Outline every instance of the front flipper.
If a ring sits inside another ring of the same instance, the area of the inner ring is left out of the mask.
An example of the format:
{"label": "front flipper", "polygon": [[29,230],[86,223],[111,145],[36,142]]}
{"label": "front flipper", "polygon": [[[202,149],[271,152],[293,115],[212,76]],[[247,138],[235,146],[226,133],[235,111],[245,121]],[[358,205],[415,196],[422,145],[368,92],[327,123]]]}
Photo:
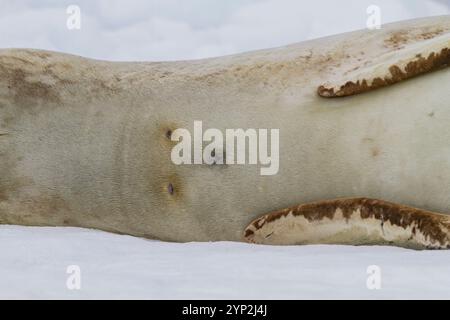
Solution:
{"label": "front flipper", "polygon": [[252,243],[272,245],[332,244],[357,245],[390,245],[415,249],[450,249],[450,216],[445,215],[378,200],[362,198],[340,199],[307,204],[267,214],[253,221],[246,229],[244,233],[245,240]]}
{"label": "front flipper", "polygon": [[[380,55],[372,60],[363,60],[355,62],[351,65],[351,69],[346,71],[339,69],[331,71],[328,75],[328,80],[318,88],[318,94],[323,97],[329,97],[327,98],[350,96],[387,86],[430,72],[441,69],[450,65],[450,34],[448,32],[430,39],[408,43],[405,43],[403,48],[397,48],[389,52]],[[393,34],[389,40],[393,42],[398,35]],[[403,41],[407,42],[405,37]]]}

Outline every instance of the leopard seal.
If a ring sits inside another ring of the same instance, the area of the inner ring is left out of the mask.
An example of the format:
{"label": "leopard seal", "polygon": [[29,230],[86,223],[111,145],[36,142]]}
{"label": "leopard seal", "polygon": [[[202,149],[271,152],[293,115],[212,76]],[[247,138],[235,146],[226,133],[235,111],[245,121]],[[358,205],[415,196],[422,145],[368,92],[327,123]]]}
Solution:
{"label": "leopard seal", "polygon": [[[75,226],[168,241],[246,241],[265,244],[303,244],[320,243],[359,244],[389,244],[411,248],[449,248],[450,242],[450,190],[450,67],[450,16],[439,16],[384,25],[381,30],[363,30],[309,41],[284,47],[204,60],[168,62],[106,62],[55,52],[27,49],[0,49],[0,223],[33,226]],[[175,165],[169,157],[174,146],[172,135],[178,128],[191,128],[196,119],[213,128],[278,128],[280,135],[280,161],[278,175],[260,176],[254,166],[210,165]]]}

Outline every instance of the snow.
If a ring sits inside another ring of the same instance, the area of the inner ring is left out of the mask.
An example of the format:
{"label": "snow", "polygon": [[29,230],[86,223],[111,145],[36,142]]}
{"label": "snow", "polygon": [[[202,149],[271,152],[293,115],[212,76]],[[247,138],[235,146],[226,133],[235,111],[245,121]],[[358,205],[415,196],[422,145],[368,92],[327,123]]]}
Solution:
{"label": "snow", "polygon": [[[92,230],[73,228],[48,228],[8,226],[0,226],[0,299],[47,299],[51,298],[74,299],[300,299],[344,299],[348,298],[365,299],[450,299],[450,251],[415,251],[391,247],[309,246],[294,246],[278,247],[226,242],[208,243],[189,243],[183,244],[154,241]],[[66,284],[68,278],[67,267],[75,264],[80,267],[81,290],[69,290]],[[366,283],[368,278],[367,267],[377,265],[380,269],[381,289],[369,290]]]}

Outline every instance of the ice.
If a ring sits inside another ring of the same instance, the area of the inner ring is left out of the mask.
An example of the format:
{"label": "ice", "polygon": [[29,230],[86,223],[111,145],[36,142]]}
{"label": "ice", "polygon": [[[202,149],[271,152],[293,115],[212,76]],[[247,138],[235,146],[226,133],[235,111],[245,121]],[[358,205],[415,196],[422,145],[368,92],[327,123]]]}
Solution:
{"label": "ice", "polygon": [[[48,228],[8,226],[0,226],[0,299],[47,299],[51,298],[72,299],[300,299],[384,299],[450,299],[450,251],[416,251],[392,247],[317,246],[264,246],[227,242],[203,243],[170,243],[154,241],[92,230],[73,228]],[[81,290],[69,290],[66,284],[68,277],[67,268],[72,265],[80,266]],[[367,268],[372,265],[379,266],[381,289],[370,290],[367,285]]]}

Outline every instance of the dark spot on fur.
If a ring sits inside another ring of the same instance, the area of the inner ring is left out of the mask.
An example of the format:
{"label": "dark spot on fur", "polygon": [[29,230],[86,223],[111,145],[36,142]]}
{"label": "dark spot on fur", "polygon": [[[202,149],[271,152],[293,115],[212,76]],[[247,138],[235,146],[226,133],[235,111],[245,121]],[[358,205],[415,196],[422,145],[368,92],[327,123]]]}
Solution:
{"label": "dark spot on fur", "polygon": [[158,137],[158,141],[161,147],[162,147],[161,151],[166,150],[163,152],[169,152],[168,156],[170,160],[170,151],[174,145],[178,143],[177,141],[173,141],[172,139],[174,131],[178,128],[183,128],[186,126],[169,121],[165,121],[158,123],[155,130],[153,126],[152,134],[156,135]]}
{"label": "dark spot on fur", "polygon": [[380,153],[380,149],[376,147],[373,147],[371,153],[372,157],[377,157]]}
{"label": "dark spot on fur", "polygon": [[169,194],[172,195],[173,195],[175,191],[174,188],[173,184],[171,183],[170,183],[167,188]]}

